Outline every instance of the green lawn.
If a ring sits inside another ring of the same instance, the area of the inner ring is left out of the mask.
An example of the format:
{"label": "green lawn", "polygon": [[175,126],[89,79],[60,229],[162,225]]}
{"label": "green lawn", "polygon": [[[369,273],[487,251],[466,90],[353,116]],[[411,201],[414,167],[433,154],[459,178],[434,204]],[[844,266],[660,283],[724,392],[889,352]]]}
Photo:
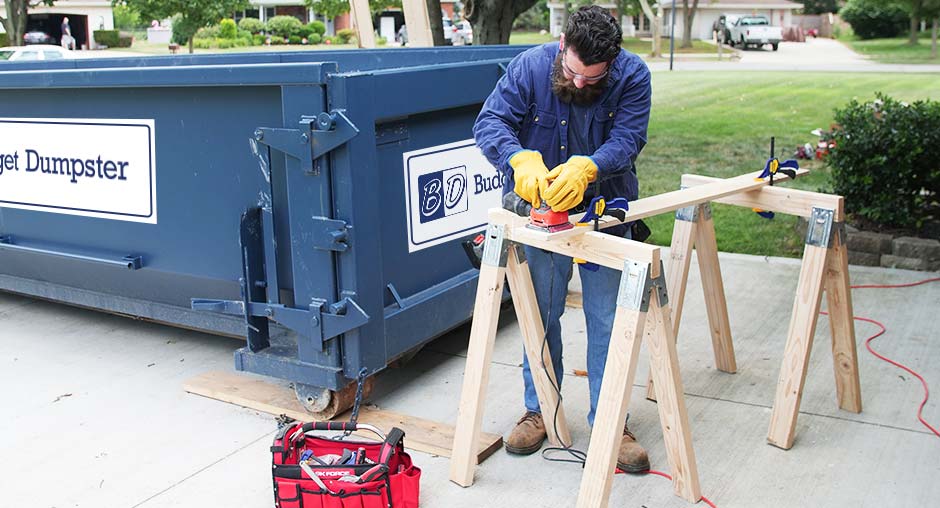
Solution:
{"label": "green lawn", "polygon": [[909,64],[924,63],[940,64],[940,58],[931,58],[931,41],[929,35],[919,38],[917,46],[908,45],[908,37],[898,38],[863,40],[857,40],[854,36],[840,39],[858,53],[868,56],[874,60],[883,63]]}
{"label": "green lawn", "polygon": [[[877,90],[907,101],[926,98],[940,99],[937,75],[905,75],[731,72],[653,73],[653,100],[648,143],[637,162],[642,197],[677,189],[683,172],[728,177],[762,169],[768,155],[770,136],[776,136],[778,157],[789,158],[797,146],[818,139],[809,132],[818,127],[829,128],[834,110],[854,98],[869,100]],[[752,254],[797,257],[802,253],[803,238],[796,232],[797,218],[778,214],[774,220],[765,220],[745,208],[717,204],[713,206],[719,250]],[[828,172],[822,164],[812,162],[802,165],[816,171],[788,185],[813,191],[828,188]],[[660,245],[670,245],[673,221],[672,215],[662,215],[646,220],[654,232],[653,241]]]}
{"label": "green lawn", "polygon": [[[214,48],[210,49],[195,49],[193,53],[200,54],[219,53],[293,51],[329,50],[334,49],[354,49],[358,46],[351,44],[319,44],[317,45],[287,45],[255,46],[225,49]],[[110,48],[105,51],[114,52],[128,52],[137,54],[158,55],[166,55],[170,54],[167,43],[150,43],[142,38],[136,38],[131,48]],[[182,46],[179,53],[188,55],[188,46]],[[401,47],[393,44],[384,47],[394,48]]]}

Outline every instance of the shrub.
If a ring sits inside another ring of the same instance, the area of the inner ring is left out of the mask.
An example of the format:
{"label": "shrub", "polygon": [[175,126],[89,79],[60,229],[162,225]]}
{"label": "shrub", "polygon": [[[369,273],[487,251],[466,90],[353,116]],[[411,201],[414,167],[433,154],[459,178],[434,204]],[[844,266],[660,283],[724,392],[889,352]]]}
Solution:
{"label": "shrub", "polygon": [[289,38],[289,43],[292,44],[301,44],[303,38],[301,36],[297,35],[291,35]]}
{"label": "shrub", "polygon": [[194,39],[213,39],[217,38],[221,36],[221,30],[219,25],[214,25],[212,26],[199,28],[194,35]]}
{"label": "shrub", "polygon": [[308,38],[308,42],[311,44],[319,44],[323,41],[321,35],[316,33],[312,33]]}
{"label": "shrub", "polygon": [[132,33],[129,32],[119,31],[118,43],[116,47],[127,48],[131,47],[133,44],[134,37]]}
{"label": "shrub", "polygon": [[376,45],[379,46],[385,46],[387,43],[387,38],[386,38],[382,36],[376,36],[375,41],[376,39]]}
{"label": "shrub", "polygon": [[214,39],[199,38],[199,39],[194,38],[193,43],[193,47],[196,49],[208,49],[212,47]]}
{"label": "shrub", "polygon": [[333,42],[339,44],[347,44],[351,42],[355,39],[356,35],[356,31],[350,28],[340,29],[333,38]]}
{"label": "shrub", "polygon": [[318,20],[314,20],[307,25],[311,29],[311,33],[315,33],[320,35],[321,37],[325,34],[326,30],[326,26],[323,22]]}
{"label": "shrub", "polygon": [[256,34],[262,32],[265,27],[263,22],[256,18],[245,17],[241,19],[238,23],[238,28],[249,32],[252,34]]}
{"label": "shrub", "polygon": [[334,41],[334,37],[330,36],[323,36],[322,41],[325,45],[326,44],[330,45],[335,43]]}
{"label": "shrub", "polygon": [[302,38],[307,38],[312,34],[314,33],[312,29],[307,25],[302,25],[299,29],[295,35],[297,35],[301,37]]}
{"label": "shrub", "polygon": [[254,45],[264,45],[267,37],[261,34],[255,34],[253,35],[252,36],[252,41]]}
{"label": "shrub", "polygon": [[850,0],[839,12],[840,17],[850,25],[856,35],[862,39],[884,38],[893,37],[901,33],[908,24],[909,16],[899,5],[881,0]]}
{"label": "shrub", "polygon": [[99,44],[109,47],[118,47],[119,41],[119,30],[97,30],[93,32],[93,39]]}
{"label": "shrub", "polygon": [[239,46],[250,46],[255,45],[254,36],[249,33],[245,32],[245,33],[239,35],[236,40],[240,42]]}
{"label": "shrub", "polygon": [[288,37],[297,34],[303,25],[298,19],[292,16],[275,16],[268,21],[267,28],[269,32],[282,37]]}
{"label": "shrub", "polygon": [[7,34],[5,33],[0,33],[0,47],[10,46],[9,45],[9,39]]}
{"label": "shrub", "polygon": [[235,40],[233,39],[219,38],[214,41],[217,47],[221,49],[229,49],[235,47]]}
{"label": "shrub", "polygon": [[882,225],[908,228],[920,226],[940,209],[940,101],[919,101],[909,105],[879,93],[874,101],[862,104],[854,100],[834,114],[838,127],[834,133],[835,146],[827,160],[832,169],[832,181],[835,192],[844,196],[847,211]]}
{"label": "shrub", "polygon": [[219,37],[225,39],[236,39],[238,30],[235,20],[226,18],[222,20],[219,25]]}

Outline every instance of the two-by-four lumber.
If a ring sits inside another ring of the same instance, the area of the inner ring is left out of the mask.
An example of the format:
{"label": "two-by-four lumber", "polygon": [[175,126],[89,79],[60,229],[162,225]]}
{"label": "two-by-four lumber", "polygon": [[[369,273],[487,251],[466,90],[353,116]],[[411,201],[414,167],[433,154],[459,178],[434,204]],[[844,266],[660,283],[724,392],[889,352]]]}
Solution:
{"label": "two-by-four lumber", "polygon": [[477,458],[473,450],[481,432],[485,396],[494,346],[506,272],[506,267],[483,264],[480,270],[467,356],[467,360],[463,380],[450,467],[450,480],[465,487],[472,485]]}
{"label": "two-by-four lumber", "polygon": [[[292,389],[259,376],[233,372],[209,371],[189,379],[183,383],[184,390],[191,393],[275,415],[285,415],[299,421],[310,421],[314,417],[303,408]],[[409,436],[405,441],[406,448],[450,458],[453,441],[454,429],[451,425],[363,405],[360,409],[358,421],[386,430],[396,427],[400,428]],[[481,462],[497,450],[502,445],[502,437],[494,434],[482,433],[476,447],[477,460]],[[351,413],[347,412],[332,418],[336,421],[349,420]]]}
{"label": "two-by-four lumber", "polygon": [[551,233],[539,231],[526,227],[529,218],[519,216],[506,210],[494,208],[489,210],[490,223],[504,225],[506,230],[505,237],[511,241],[578,258],[617,270],[622,270],[624,260],[629,259],[644,264],[648,264],[654,268],[654,277],[658,275],[660,260],[658,247],[628,240],[597,232],[587,227],[576,227],[563,232]]}
{"label": "two-by-four lumber", "polygon": [[[694,246],[697,257],[715,360],[716,368],[723,372],[736,373],[736,364],[725,295],[722,281],[713,221],[707,204],[700,204],[696,213],[692,213],[692,220],[681,220],[677,217],[675,221],[668,268],[666,273],[673,316],[673,337],[677,338],[680,323],[691,260],[691,252]],[[650,371],[647,387],[647,399],[655,401],[655,383]]]}
{"label": "two-by-four lumber", "polygon": [[824,276],[828,251],[827,247],[807,244],[804,249],[803,259],[782,363],[776,388],[776,392],[767,439],[769,443],[787,450],[792,447],[796,422],[804,385],[822,297]]}
{"label": "two-by-four lumber", "polygon": [[[834,210],[833,222],[844,222],[843,196],[841,196],[775,186],[765,186],[756,189],[713,200],[719,203],[728,204],[777,212],[804,217],[811,217],[813,207],[830,209]],[[682,185],[686,187],[695,187],[703,185],[708,185],[728,180],[719,178],[698,175],[684,174],[681,179]]]}
{"label": "two-by-four lumber", "polygon": [[825,278],[825,288],[832,340],[832,349],[838,402],[841,409],[857,413],[861,412],[862,408],[854,323],[852,312],[852,304],[846,247],[842,242],[841,235],[835,234],[828,254]]}
{"label": "two-by-four lumber", "polygon": [[556,378],[549,348],[543,346],[545,333],[528,264],[520,255],[521,247],[511,247],[508,253],[507,276],[517,317],[522,333],[525,350],[539,402],[548,439],[556,447],[570,446],[572,442],[566,421],[563,407],[559,407],[559,383]]}

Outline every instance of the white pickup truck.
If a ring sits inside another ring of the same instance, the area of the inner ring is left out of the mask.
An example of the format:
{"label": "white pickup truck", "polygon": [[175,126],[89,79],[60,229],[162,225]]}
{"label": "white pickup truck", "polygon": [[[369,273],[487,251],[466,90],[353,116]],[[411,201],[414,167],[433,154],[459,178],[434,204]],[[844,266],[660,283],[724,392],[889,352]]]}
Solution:
{"label": "white pickup truck", "polygon": [[745,16],[736,20],[734,24],[730,26],[730,39],[729,41],[732,46],[740,44],[743,50],[750,45],[758,47],[768,44],[776,51],[782,38],[782,31],[781,27],[771,26],[769,20],[763,16]]}

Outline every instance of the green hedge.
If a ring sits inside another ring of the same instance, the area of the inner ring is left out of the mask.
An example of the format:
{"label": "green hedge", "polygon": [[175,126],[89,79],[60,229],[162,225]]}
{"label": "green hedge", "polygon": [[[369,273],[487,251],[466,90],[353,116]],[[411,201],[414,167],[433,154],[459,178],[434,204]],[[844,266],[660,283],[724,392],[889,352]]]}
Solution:
{"label": "green hedge", "polygon": [[235,20],[226,18],[222,20],[219,25],[219,37],[226,39],[236,39],[238,30]]}
{"label": "green hedge", "polygon": [[835,117],[838,127],[834,132],[835,145],[828,159],[834,191],[844,196],[847,211],[880,225],[905,228],[920,228],[927,220],[940,218],[940,117],[940,102],[927,100],[907,104],[880,93],[874,101],[862,103],[853,100],[844,108],[836,110]]}
{"label": "green hedge", "polygon": [[238,29],[249,31],[253,34],[259,33],[263,31],[265,27],[263,22],[256,18],[247,17],[242,19],[238,23]]}
{"label": "green hedge", "polygon": [[908,15],[902,7],[897,4],[887,2],[883,0],[850,0],[839,12],[840,17],[851,26],[855,34],[862,39],[887,38],[893,37],[901,33],[908,25],[909,19]]}
{"label": "green hedge", "polygon": [[298,34],[304,25],[296,18],[292,16],[281,15],[273,17],[267,22],[267,29],[269,32],[282,37],[289,37]]}
{"label": "green hedge", "polygon": [[97,30],[93,32],[93,39],[99,44],[112,48],[124,48],[131,47],[133,40],[133,36],[131,33],[114,30]]}
{"label": "green hedge", "polygon": [[5,33],[0,33],[0,47],[10,46],[9,45],[9,39],[7,34]]}

